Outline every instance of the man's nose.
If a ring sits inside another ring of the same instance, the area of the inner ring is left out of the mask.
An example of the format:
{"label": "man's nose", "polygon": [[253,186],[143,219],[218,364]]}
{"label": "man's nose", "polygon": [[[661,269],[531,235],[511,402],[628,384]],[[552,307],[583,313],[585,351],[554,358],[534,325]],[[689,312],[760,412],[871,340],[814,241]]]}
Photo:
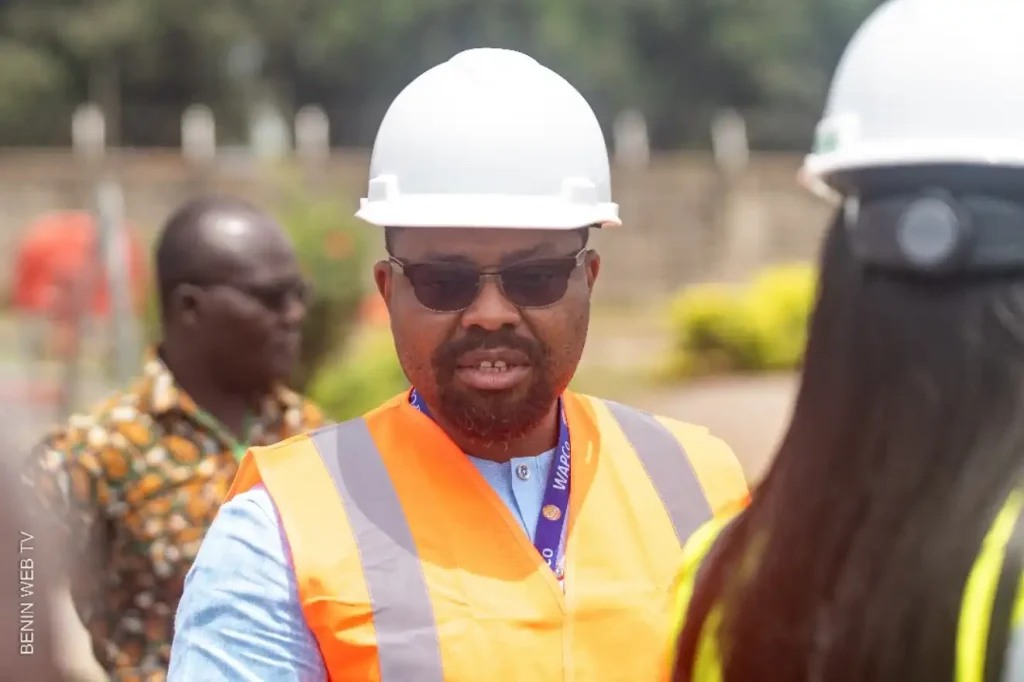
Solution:
{"label": "man's nose", "polygon": [[283,298],[281,312],[283,320],[288,324],[292,326],[297,326],[302,323],[306,315],[308,309],[308,305],[306,299],[300,295],[292,293]]}
{"label": "man's nose", "polygon": [[484,275],[478,295],[471,305],[463,312],[461,320],[463,326],[467,328],[474,326],[480,327],[489,331],[496,331],[504,327],[517,327],[522,320],[519,308],[509,301],[502,292],[496,275]]}

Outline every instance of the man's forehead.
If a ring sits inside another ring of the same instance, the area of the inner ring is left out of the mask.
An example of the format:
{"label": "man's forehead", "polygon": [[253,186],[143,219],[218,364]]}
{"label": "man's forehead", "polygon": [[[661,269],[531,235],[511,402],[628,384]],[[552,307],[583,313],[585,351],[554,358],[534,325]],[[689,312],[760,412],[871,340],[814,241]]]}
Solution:
{"label": "man's forehead", "polygon": [[397,257],[412,260],[456,260],[469,261],[481,264],[492,264],[513,259],[556,255],[561,256],[579,249],[581,245],[578,232],[569,230],[504,229],[490,228],[403,228],[395,236],[393,246]]}
{"label": "man's forehead", "polygon": [[252,216],[237,212],[224,212],[207,215],[200,230],[199,246],[207,252],[208,262],[213,266],[234,274],[248,274],[278,265],[290,265],[294,258],[292,248],[280,227],[269,217],[257,214]]}
{"label": "man's forehead", "polygon": [[246,253],[271,248],[287,247],[287,242],[279,225],[269,217],[262,214],[225,210],[210,212],[200,220],[199,230],[201,243],[211,248],[238,253]]}

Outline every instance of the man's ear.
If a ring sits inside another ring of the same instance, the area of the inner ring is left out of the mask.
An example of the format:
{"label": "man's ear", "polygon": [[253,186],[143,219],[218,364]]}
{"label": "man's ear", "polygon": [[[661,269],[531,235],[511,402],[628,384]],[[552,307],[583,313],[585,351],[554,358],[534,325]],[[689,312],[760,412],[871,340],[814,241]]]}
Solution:
{"label": "man's ear", "polygon": [[390,309],[391,292],[393,284],[393,269],[388,261],[381,260],[375,263],[373,270],[374,279],[377,289],[386,304]]}
{"label": "man's ear", "polygon": [[165,317],[170,320],[175,320],[184,325],[193,325],[197,320],[200,313],[202,291],[192,285],[182,285],[173,289],[166,311]]}
{"label": "man's ear", "polygon": [[588,251],[585,264],[588,287],[592,292],[600,270],[601,260],[600,254],[595,250],[592,249]]}

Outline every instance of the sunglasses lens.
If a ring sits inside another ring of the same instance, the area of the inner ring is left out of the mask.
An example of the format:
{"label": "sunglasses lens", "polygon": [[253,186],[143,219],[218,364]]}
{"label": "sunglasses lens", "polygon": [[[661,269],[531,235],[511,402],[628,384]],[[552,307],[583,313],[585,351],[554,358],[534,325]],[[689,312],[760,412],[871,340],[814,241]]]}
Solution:
{"label": "sunglasses lens", "polygon": [[452,312],[464,309],[471,305],[478,292],[479,284],[479,273],[474,269],[451,265],[427,264],[405,266],[405,274],[412,286],[417,300],[426,308],[440,312]]}
{"label": "sunglasses lens", "polygon": [[569,279],[576,266],[576,259],[562,259],[557,261],[539,262],[507,269],[502,274],[502,287],[509,300],[516,305],[524,308],[549,306],[559,301],[566,294]]}
{"label": "sunglasses lens", "polygon": [[252,287],[245,289],[248,294],[257,300],[266,308],[277,311],[285,310],[293,300],[304,306],[308,305],[312,298],[312,290],[308,283],[301,282],[263,287]]}

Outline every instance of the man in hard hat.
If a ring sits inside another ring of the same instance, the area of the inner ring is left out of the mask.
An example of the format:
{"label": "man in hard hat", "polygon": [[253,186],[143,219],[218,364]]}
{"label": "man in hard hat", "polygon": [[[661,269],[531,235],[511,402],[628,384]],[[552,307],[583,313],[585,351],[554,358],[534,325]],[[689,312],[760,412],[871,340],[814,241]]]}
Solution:
{"label": "man in hard hat", "polygon": [[300,326],[305,314],[308,292],[289,240],[277,222],[248,203],[227,197],[203,197],[184,203],[170,216],[160,236],[155,256],[163,339],[151,352],[138,380],[87,413],[75,416],[41,441],[26,464],[25,479],[46,515],[59,521],[60,538],[73,571],[71,585],[75,606],[90,635],[100,665],[115,680],[164,680],[167,670],[175,611],[185,577],[204,534],[224,498],[248,445],[267,445],[324,424],[319,409],[283,385],[298,358]]}
{"label": "man in hard hat", "polygon": [[399,357],[413,388],[355,420],[271,447],[251,449],[189,575],[177,618],[169,679],[179,682],[230,680],[379,680],[384,682],[622,680],[650,680],[660,666],[671,619],[669,587],[681,559],[681,544],[699,524],[747,493],[741,470],[729,447],[702,429],[566,390],[582,354],[600,258],[588,245],[588,229],[620,225],[617,207],[610,199],[608,158],[601,130],[588,104],[568,82],[522,53],[478,48],[463,53],[421,75],[398,96],[384,118],[373,149],[368,193],[357,216],[384,229],[388,258],[374,266],[376,285],[387,304]]}

